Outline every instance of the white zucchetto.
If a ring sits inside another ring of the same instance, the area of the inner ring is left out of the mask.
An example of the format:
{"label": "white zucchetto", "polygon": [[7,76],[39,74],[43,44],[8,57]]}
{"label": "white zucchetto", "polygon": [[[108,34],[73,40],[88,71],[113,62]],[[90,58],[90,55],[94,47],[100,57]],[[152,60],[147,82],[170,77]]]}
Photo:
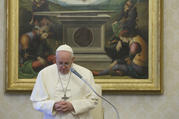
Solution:
{"label": "white zucchetto", "polygon": [[73,54],[73,52],[72,48],[68,45],[64,44],[65,45],[60,45],[56,50],[56,52],[61,51],[67,51]]}

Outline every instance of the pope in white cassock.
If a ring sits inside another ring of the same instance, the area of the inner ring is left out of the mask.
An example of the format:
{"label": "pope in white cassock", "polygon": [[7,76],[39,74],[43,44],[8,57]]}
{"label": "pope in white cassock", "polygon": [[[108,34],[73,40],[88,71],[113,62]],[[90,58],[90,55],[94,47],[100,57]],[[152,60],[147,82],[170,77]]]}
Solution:
{"label": "pope in white cassock", "polygon": [[82,81],[73,73],[70,70],[71,66],[73,68],[82,75],[85,80],[94,87],[95,83],[94,84],[94,79],[92,73],[87,69],[83,67],[73,63],[74,60],[73,51],[71,47],[67,45],[62,45],[56,49],[56,64],[51,65],[45,68],[39,72],[35,85],[30,98],[33,103],[33,106],[35,109],[44,113],[44,119],[92,119],[92,116],[90,114],[90,110],[94,108],[97,104],[98,100],[97,96],[90,90],[86,84]]}

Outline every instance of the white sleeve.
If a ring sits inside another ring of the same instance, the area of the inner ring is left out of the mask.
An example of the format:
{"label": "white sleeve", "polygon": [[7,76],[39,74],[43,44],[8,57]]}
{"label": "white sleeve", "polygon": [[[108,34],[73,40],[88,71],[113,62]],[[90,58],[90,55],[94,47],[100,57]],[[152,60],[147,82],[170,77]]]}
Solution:
{"label": "white sleeve", "polygon": [[42,77],[42,72],[39,72],[38,77],[37,75],[37,79],[32,92],[30,99],[32,101],[33,105],[33,107],[37,110],[50,115],[54,115],[53,108],[55,101],[53,100],[49,100],[49,97],[46,89],[43,82],[42,78],[43,76]]}
{"label": "white sleeve", "polygon": [[32,91],[30,99],[32,101],[40,101],[48,99],[48,97],[49,97],[45,87],[44,84],[43,79],[42,81],[43,75],[42,77],[42,72],[39,72],[38,76],[37,77],[36,82]]}
{"label": "white sleeve", "polygon": [[53,107],[55,103],[55,101],[51,100],[45,100],[47,101],[43,101],[33,102],[33,106],[34,108],[35,109],[41,112],[45,113],[49,115],[55,115],[56,113],[53,109]]}
{"label": "white sleeve", "polygon": [[[98,103],[98,98],[95,93],[94,93],[90,90],[82,99],[76,100],[72,100],[71,102],[74,108],[74,112],[71,112],[75,115],[80,114],[88,111],[94,108],[95,108]],[[94,79],[92,73],[90,73],[90,81],[88,83],[94,88],[95,88],[94,84],[95,86]],[[89,87],[87,86],[86,86],[87,88]]]}

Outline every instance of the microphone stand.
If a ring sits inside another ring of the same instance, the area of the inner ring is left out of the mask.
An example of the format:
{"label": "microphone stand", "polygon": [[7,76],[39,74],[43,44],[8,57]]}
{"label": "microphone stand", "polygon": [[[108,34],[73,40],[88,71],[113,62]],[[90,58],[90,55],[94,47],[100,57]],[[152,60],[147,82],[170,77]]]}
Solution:
{"label": "microphone stand", "polygon": [[78,78],[79,76],[79,80],[80,79],[93,91],[96,95],[104,100],[109,104],[110,104],[116,113],[116,115],[117,117],[115,118],[120,119],[119,117],[119,113],[116,107],[104,97],[98,94],[90,84],[84,79],[83,78],[75,69],[71,68],[71,72],[73,72]]}

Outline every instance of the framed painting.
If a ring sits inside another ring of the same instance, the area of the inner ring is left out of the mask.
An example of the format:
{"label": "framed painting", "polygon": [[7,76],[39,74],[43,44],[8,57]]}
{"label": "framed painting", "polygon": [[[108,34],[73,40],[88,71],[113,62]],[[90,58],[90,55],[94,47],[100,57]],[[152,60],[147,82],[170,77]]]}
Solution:
{"label": "framed painting", "polygon": [[75,57],[75,63],[83,66],[91,70],[95,78],[95,82],[101,85],[103,92],[118,93],[140,93],[144,94],[153,93],[158,94],[162,93],[162,81],[161,77],[162,69],[161,65],[162,31],[162,0],[30,0],[7,0],[7,33],[6,64],[6,91],[17,91],[22,92],[27,91],[31,91],[35,82],[38,72],[45,67],[55,63],[55,51],[58,46],[62,44],[68,44],[73,48]]}

